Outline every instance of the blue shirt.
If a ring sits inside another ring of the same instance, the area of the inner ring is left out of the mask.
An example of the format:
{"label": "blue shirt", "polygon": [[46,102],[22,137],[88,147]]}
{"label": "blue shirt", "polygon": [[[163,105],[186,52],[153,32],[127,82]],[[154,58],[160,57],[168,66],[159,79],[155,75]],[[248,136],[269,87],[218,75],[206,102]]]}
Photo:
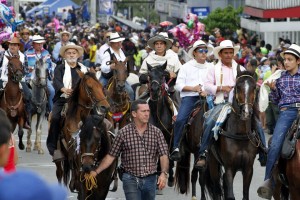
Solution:
{"label": "blue shirt", "polygon": [[290,104],[296,103],[300,103],[300,68],[299,68],[296,74],[292,75],[287,71],[282,72],[281,76],[276,82],[276,89],[271,91],[270,96],[271,99],[274,104],[278,104],[279,107],[283,107]]}

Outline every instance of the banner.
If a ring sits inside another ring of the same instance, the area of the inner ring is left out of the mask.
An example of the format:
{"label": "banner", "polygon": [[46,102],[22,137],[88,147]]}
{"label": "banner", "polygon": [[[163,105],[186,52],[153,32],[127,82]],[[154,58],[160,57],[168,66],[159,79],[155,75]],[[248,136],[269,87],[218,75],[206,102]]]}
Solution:
{"label": "banner", "polygon": [[113,0],[100,0],[99,3],[99,14],[102,15],[113,15]]}

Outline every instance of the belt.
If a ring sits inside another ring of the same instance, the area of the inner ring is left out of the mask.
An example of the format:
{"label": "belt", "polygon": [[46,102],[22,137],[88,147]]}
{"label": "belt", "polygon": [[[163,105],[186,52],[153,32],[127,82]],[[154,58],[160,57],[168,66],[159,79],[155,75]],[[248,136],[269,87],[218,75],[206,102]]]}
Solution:
{"label": "belt", "polygon": [[290,108],[300,108],[300,103],[294,103],[286,105],[285,105],[280,108],[281,111],[284,111]]}

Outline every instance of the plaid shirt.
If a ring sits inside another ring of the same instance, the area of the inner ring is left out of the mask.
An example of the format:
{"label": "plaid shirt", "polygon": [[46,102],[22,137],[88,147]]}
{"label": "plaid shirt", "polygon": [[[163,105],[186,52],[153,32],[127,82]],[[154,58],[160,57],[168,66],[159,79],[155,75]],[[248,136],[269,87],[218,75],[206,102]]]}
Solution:
{"label": "plaid shirt", "polygon": [[117,158],[121,153],[121,161],[125,171],[135,176],[140,177],[144,177],[153,174],[157,172],[157,166],[158,158],[164,155],[168,155],[168,147],[161,131],[156,127],[150,124],[149,123],[147,129],[142,136],[139,135],[134,123],[131,123],[121,129],[115,139],[109,154]]}
{"label": "plaid shirt", "polygon": [[300,103],[300,68],[299,68],[297,73],[293,75],[286,71],[282,73],[281,77],[276,81],[276,90],[272,90],[270,94],[271,99],[274,104],[278,104],[279,107],[283,107],[290,104],[296,103]]}

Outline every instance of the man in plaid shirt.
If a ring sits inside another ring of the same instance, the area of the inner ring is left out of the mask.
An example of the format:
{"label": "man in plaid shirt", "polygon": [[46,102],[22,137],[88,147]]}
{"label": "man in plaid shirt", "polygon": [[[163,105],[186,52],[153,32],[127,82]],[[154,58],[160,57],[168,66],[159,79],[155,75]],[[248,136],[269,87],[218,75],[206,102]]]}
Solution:
{"label": "man in plaid shirt", "polygon": [[[124,191],[127,200],[154,200],[155,198],[156,184],[160,190],[166,186],[168,166],[169,166],[168,153],[168,147],[161,131],[156,127],[148,123],[150,114],[149,106],[145,100],[137,100],[131,103],[131,112],[133,119],[133,123],[129,124],[121,129],[115,139],[110,151],[102,161],[97,169],[91,172],[91,176],[96,176],[111,165],[116,158],[121,154],[121,162],[125,172],[122,177]],[[159,157],[162,170],[157,180],[157,165],[158,159]]]}

